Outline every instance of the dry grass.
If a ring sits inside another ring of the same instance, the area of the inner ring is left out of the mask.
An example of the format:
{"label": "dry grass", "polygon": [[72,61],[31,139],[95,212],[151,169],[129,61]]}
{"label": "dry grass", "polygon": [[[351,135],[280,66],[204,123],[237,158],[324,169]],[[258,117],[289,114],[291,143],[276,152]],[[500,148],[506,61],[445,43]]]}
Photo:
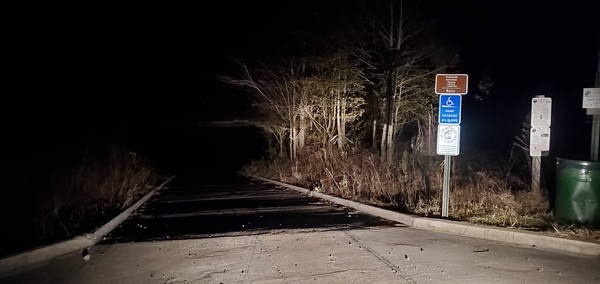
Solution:
{"label": "dry grass", "polygon": [[550,222],[549,225],[551,228],[550,232],[557,235],[561,237],[573,239],[592,241],[600,243],[600,229],[596,228],[589,228],[584,226],[573,224],[563,224],[561,225],[556,222]]}
{"label": "dry grass", "polygon": [[157,184],[157,175],[147,162],[134,153],[113,145],[110,148],[92,153],[86,151],[78,164],[55,173],[51,179],[52,191],[50,196],[44,200],[40,210],[42,218],[43,234],[45,238],[51,238],[56,235],[65,234],[69,236],[79,232],[98,218],[118,212],[130,205],[140,197],[151,190]]}
{"label": "dry grass", "polygon": [[396,174],[393,168],[381,164],[377,156],[367,153],[360,153],[352,155],[343,155],[337,151],[317,150],[319,151],[309,151],[294,163],[290,163],[283,160],[277,160],[270,164],[264,161],[256,162],[245,168],[246,173],[256,174],[277,179],[289,183],[341,197],[348,198],[379,205],[394,205],[415,207],[424,192],[423,179],[417,177],[421,173],[415,172],[413,176]]}
{"label": "dry grass", "polygon": [[[276,179],[288,183],[323,192],[328,194],[383,207],[393,206],[402,211],[423,216],[440,216],[443,171],[440,163],[443,159],[439,157],[428,157],[404,153],[398,165],[388,166],[381,163],[376,155],[366,152],[349,155],[343,155],[338,151],[318,150],[306,150],[293,164],[285,160],[265,161],[256,162],[245,168],[246,172]],[[544,194],[534,193],[527,190],[528,186],[527,175],[514,170],[514,159],[510,158],[506,163],[497,158],[492,161],[481,156],[464,156],[453,161],[449,210],[451,219],[487,225],[521,228],[556,233],[577,235],[584,238],[598,238],[599,232],[592,229],[575,229],[571,227],[560,229],[556,226],[549,211],[549,202]]]}

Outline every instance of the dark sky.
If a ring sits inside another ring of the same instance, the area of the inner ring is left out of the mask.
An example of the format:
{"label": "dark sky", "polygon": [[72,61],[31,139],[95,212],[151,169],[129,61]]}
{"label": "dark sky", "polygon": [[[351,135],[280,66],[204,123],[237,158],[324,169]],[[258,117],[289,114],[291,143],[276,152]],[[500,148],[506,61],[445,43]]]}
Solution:
{"label": "dark sky", "polygon": [[[113,127],[124,122],[145,123],[233,118],[244,109],[235,103],[235,97],[227,97],[233,91],[210,79],[212,75],[231,71],[233,57],[248,60],[277,51],[277,47],[300,31],[318,33],[327,29],[316,17],[326,18],[342,10],[351,10],[355,2],[368,6],[369,1],[237,1],[225,0],[175,4],[171,3],[145,2],[134,4],[86,4],[80,5],[38,4],[15,8],[4,43],[11,50],[6,52],[9,88],[3,106],[3,122],[9,129],[33,131],[57,127],[80,129],[91,127]],[[582,87],[593,87],[598,58],[598,12],[592,1],[549,2],[545,1],[435,1],[427,0],[420,3],[424,15],[431,14],[460,48],[464,72],[469,74],[471,91],[482,76],[490,76],[495,86],[491,94],[478,104],[466,102],[463,111],[466,133],[481,128],[516,131],[533,95],[542,94],[553,97],[556,104],[557,125],[564,120],[562,136],[590,138],[584,131],[591,126],[580,108]]]}

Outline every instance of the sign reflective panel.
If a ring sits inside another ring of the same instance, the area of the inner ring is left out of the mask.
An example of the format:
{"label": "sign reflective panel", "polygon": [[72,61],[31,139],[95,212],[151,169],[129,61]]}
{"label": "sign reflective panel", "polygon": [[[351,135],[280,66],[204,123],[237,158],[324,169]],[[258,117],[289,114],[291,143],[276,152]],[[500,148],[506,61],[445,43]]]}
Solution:
{"label": "sign reflective panel", "polygon": [[547,156],[550,149],[550,127],[540,127],[538,128],[530,128],[530,156],[534,157]]}
{"label": "sign reflective panel", "polygon": [[583,108],[600,108],[600,88],[584,88],[583,97]]}
{"label": "sign reflective panel", "polygon": [[439,113],[438,118],[440,124],[461,124],[461,106],[462,96],[453,94],[446,94],[444,95],[440,95],[439,104]]}
{"label": "sign reflective panel", "polygon": [[446,125],[440,124],[438,126],[438,130],[437,145],[436,150],[438,155],[458,156],[460,151],[460,125]]}
{"label": "sign reflective panel", "polygon": [[435,94],[468,94],[468,74],[437,74],[435,82]]}
{"label": "sign reflective panel", "polygon": [[547,127],[551,126],[551,115],[552,99],[548,97],[537,97],[532,99],[531,118],[531,127],[540,127],[542,126]]}

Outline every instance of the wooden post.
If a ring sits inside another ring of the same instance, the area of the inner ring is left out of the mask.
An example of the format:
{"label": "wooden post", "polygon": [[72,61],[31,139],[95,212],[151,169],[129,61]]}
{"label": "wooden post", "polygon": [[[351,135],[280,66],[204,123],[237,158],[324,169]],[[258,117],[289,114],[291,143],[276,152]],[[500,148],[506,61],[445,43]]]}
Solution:
{"label": "wooden post", "polygon": [[532,157],[531,170],[531,191],[536,194],[537,194],[541,192],[540,184],[541,168],[541,157]]}

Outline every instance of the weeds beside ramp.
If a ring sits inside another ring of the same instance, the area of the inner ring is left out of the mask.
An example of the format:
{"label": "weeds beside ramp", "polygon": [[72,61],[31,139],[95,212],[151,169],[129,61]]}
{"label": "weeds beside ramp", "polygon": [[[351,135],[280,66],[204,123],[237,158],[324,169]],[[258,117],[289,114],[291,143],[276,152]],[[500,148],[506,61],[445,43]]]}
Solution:
{"label": "weeds beside ramp", "polygon": [[538,233],[525,231],[517,229],[511,229],[478,225],[446,220],[435,219],[408,215],[336,197],[280,182],[256,176],[248,175],[250,177],[295,190],[307,195],[325,200],[369,214],[401,223],[414,228],[454,234],[458,235],[497,241],[519,245],[530,246],[534,248],[545,249],[592,256],[600,259],[600,244],[596,243],[581,241],[549,236]]}
{"label": "weeds beside ramp", "polygon": [[77,236],[71,239],[54,244],[37,248],[26,252],[0,259],[0,275],[12,273],[40,265],[54,258],[93,246],[125,220],[138,208],[158,191],[171,181],[176,176],[172,176],[144,196],[134,204],[125,210],[117,216],[94,232]]}

